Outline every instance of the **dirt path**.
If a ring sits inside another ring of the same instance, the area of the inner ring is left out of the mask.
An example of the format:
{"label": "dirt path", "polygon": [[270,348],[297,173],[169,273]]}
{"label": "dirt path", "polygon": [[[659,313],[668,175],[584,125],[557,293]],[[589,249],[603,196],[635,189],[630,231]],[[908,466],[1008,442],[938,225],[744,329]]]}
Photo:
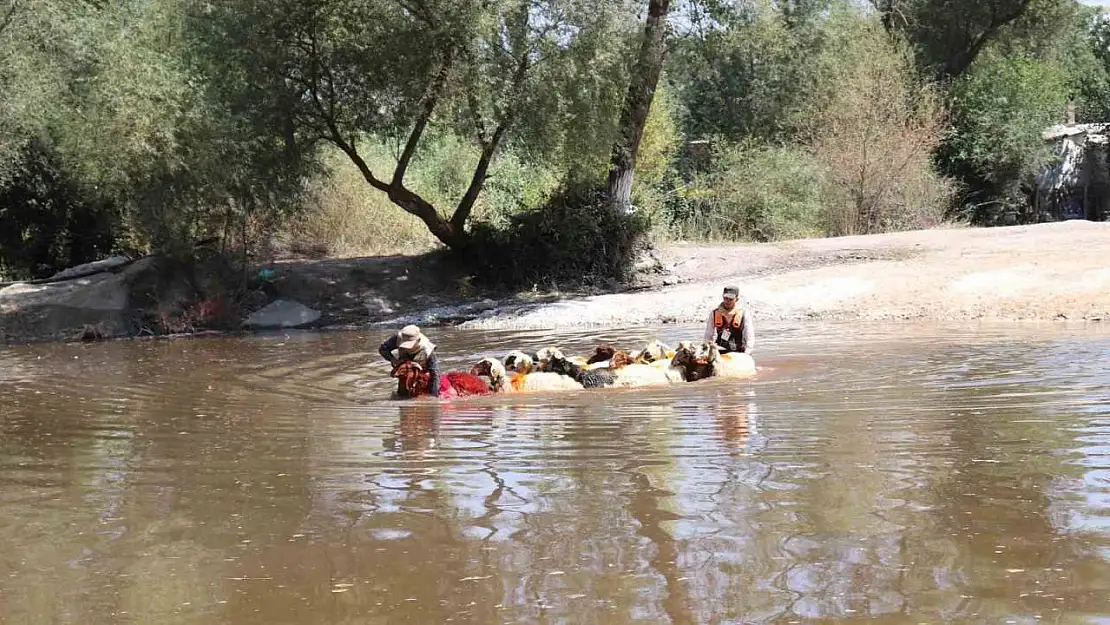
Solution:
{"label": "dirt path", "polygon": [[[759,319],[814,319],[1053,320],[1110,319],[1110,223],[1071,222],[988,229],[960,228],[865,236],[807,240],[765,245],[706,246],[678,245],[663,250],[661,259],[681,284],[642,292],[594,296],[503,310],[463,323],[462,327],[533,329],[582,325],[675,322],[700,322],[718,299],[721,288],[726,283],[739,285],[742,300]],[[420,321],[421,315],[406,315],[402,318]]]}

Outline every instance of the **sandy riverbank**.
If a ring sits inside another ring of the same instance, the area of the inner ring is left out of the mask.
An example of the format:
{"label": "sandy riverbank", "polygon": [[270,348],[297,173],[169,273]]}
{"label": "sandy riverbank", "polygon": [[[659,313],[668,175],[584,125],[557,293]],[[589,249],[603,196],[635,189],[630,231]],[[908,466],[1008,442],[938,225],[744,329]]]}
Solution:
{"label": "sandy riverbank", "polygon": [[[718,246],[676,245],[660,250],[661,260],[677,285],[630,293],[599,295],[514,307],[500,306],[460,326],[490,329],[535,329],[566,326],[701,321],[726,282],[740,286],[742,299],[758,319],[899,320],[1110,320],[1110,223],[1069,222],[989,229],[961,228],[787,242],[775,244]],[[434,320],[434,311],[394,316],[387,323]]]}
{"label": "sandy riverbank", "polygon": [[[763,244],[671,245],[657,251],[659,266],[642,274],[634,288],[617,293],[523,293],[512,296],[480,292],[446,256],[288,260],[269,265],[274,277],[256,293],[249,312],[280,299],[310,308],[308,328],[388,327],[410,323],[480,329],[533,329],[701,322],[727,283],[740,286],[742,303],[760,320],[1066,320],[1073,321],[1110,319],[1110,223],[1070,222],[988,229],[960,228]],[[10,286],[0,291],[0,335],[5,341],[66,340],[82,337],[114,338],[142,333],[138,320],[152,312],[131,296],[156,267],[144,260],[118,270],[51,284]]]}

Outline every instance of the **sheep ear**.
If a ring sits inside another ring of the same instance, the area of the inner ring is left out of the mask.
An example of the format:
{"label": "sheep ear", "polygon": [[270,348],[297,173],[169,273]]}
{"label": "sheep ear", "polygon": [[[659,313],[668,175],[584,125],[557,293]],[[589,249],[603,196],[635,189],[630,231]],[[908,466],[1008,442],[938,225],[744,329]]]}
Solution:
{"label": "sheep ear", "polygon": [[720,351],[716,344],[710,344],[708,350],[708,362],[712,363],[718,360],[720,356]]}

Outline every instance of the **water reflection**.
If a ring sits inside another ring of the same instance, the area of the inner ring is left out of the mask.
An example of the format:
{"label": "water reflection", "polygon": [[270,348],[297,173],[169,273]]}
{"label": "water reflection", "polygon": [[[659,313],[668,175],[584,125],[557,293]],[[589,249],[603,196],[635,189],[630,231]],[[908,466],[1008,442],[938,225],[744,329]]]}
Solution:
{"label": "water reflection", "polygon": [[[376,335],[356,334],[280,336],[247,341],[126,342],[100,345],[34,346],[0,351],[0,530],[7,539],[0,565],[0,621],[15,623],[162,622],[185,623],[522,622],[779,622],[866,618],[895,622],[1087,622],[1110,615],[1110,377],[1105,370],[1110,338],[1101,332],[955,330],[955,335],[865,328],[845,353],[841,329],[806,326],[761,339],[763,373],[753,382],[711,381],[675,388],[485,398],[453,403],[389,401],[384,365],[371,361]],[[447,366],[461,369],[481,354],[550,343],[550,335],[442,334]],[[627,329],[602,340],[683,337],[697,328]],[[602,337],[578,333],[558,340],[583,351]]]}

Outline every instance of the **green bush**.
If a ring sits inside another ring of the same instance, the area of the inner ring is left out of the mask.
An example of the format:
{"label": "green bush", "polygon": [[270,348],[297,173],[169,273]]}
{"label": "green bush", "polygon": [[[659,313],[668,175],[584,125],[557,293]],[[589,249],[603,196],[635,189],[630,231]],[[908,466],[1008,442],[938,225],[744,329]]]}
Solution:
{"label": "green bush", "polygon": [[682,213],[676,215],[673,227],[675,235],[683,239],[769,241],[821,235],[823,228],[824,210],[822,201],[826,187],[825,171],[820,162],[802,150],[795,148],[748,144],[721,149],[708,173],[697,177],[685,195],[686,202]]}
{"label": "green bush", "polygon": [[639,212],[627,216],[618,214],[607,207],[603,193],[587,186],[568,186],[555,193],[543,207],[511,216],[507,226],[501,227],[482,221],[474,226],[470,246],[463,252],[466,260],[476,272],[478,281],[487,285],[511,288],[543,287],[608,286],[631,278],[637,253],[646,243],[651,220]]}
{"label": "green bush", "polygon": [[22,279],[47,277],[64,268],[97,260],[112,251],[116,232],[119,226],[119,215],[110,203],[101,199],[69,176],[59,156],[47,143],[35,140],[24,146],[4,185],[0,189],[0,265],[6,277]]}

